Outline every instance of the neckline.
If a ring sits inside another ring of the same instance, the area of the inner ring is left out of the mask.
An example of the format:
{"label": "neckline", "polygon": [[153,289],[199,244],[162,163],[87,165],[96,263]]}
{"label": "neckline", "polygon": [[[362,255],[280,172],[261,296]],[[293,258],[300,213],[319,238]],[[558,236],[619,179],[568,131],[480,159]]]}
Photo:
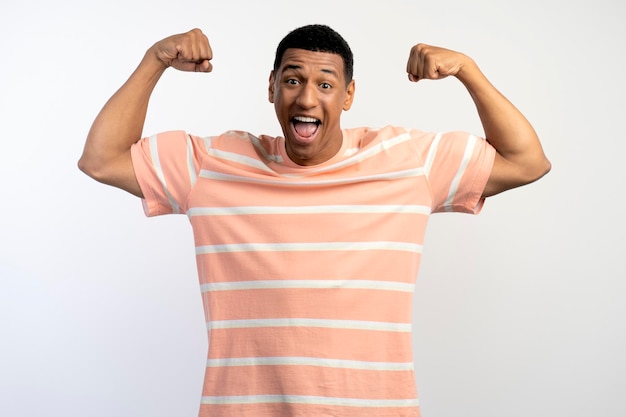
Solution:
{"label": "neckline", "polygon": [[321,163],[313,165],[300,165],[291,160],[286,151],[286,144],[284,136],[280,136],[278,145],[279,151],[283,160],[282,166],[291,170],[299,171],[299,172],[315,170],[321,168],[334,164],[345,158],[345,154],[348,147],[348,136],[346,133],[345,129],[342,129],[342,141],[340,149],[329,159]]}

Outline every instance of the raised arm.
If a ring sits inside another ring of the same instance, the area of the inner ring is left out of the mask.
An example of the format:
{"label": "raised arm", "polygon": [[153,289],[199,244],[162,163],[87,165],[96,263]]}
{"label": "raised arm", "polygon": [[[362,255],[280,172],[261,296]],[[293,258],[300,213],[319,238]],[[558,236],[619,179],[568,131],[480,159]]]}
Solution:
{"label": "raised arm", "polygon": [[88,175],[100,182],[120,188],[140,197],[143,196],[133,170],[130,152],[131,146],[141,138],[149,100],[154,88],[164,71],[170,66],[183,71],[208,72],[212,71],[212,53],[207,37],[197,28],[186,33],[171,36],[156,43],[147,51],[139,65],[130,77],[108,101],[93,122],[87,138],[83,153],[78,163],[79,168]]}
{"label": "raised arm", "polygon": [[424,79],[440,79],[453,75],[464,84],[476,105],[486,138],[496,150],[496,155],[493,168],[483,194],[486,197],[533,182],[549,172],[551,165],[545,155],[535,130],[521,112],[492,85],[472,59],[461,53],[433,46],[418,44],[412,48],[407,65],[408,78],[414,82]]}

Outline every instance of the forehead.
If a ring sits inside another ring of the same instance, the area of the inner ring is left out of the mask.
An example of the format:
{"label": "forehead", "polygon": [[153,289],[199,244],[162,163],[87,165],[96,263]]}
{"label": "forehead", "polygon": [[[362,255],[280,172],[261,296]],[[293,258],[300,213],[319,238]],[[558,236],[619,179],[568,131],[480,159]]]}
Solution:
{"label": "forehead", "polygon": [[285,71],[290,69],[329,72],[335,73],[337,77],[344,78],[344,65],[342,57],[335,53],[311,51],[302,49],[293,48],[289,48],[284,53],[279,67],[279,71]]}

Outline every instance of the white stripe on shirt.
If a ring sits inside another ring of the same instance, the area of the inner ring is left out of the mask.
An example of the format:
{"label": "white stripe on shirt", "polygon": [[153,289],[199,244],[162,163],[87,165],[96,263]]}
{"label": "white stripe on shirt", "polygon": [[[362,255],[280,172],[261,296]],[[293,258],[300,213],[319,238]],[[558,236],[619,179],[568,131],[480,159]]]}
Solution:
{"label": "white stripe on shirt", "polygon": [[437,133],[431,144],[430,148],[425,161],[424,162],[424,166],[425,174],[427,177],[430,173],[438,150],[439,144],[443,135],[442,133]]}
{"label": "white stripe on shirt", "polygon": [[168,189],[164,174],[160,160],[158,150],[158,144],[157,135],[149,137],[151,160],[152,158],[152,164],[154,168],[158,178],[163,188],[164,192],[168,199],[170,205],[174,213],[180,213],[180,208]]}
{"label": "white stripe on shirt", "polygon": [[367,159],[375,156],[395,146],[408,141],[412,139],[410,133],[406,132],[394,137],[386,139],[374,146],[339,162],[331,165],[322,167],[318,169],[314,169],[307,171],[307,176],[313,173],[317,174],[342,168],[359,163]]}
{"label": "white stripe on shirt", "polygon": [[372,321],[346,320],[302,318],[271,318],[269,319],[246,319],[209,321],[206,328],[211,330],[220,329],[266,328],[271,327],[303,327],[358,330],[411,333],[411,323],[378,322]]}
{"label": "white stripe on shirt", "polygon": [[358,280],[258,280],[254,281],[218,282],[203,284],[200,287],[202,292],[230,291],[268,289],[334,289],[338,288],[345,289],[357,289],[387,291],[409,292],[413,292],[415,288],[415,284],[402,282],[390,281]]}
{"label": "white stripe on shirt", "polygon": [[272,173],[276,173],[264,163],[262,161],[243,155],[236,153],[235,153],[211,148],[207,149],[207,153],[212,156],[219,159],[227,161],[233,162],[263,171]]}
{"label": "white stripe on shirt", "polygon": [[326,242],[304,243],[241,243],[214,245],[196,246],[196,255],[222,253],[245,252],[296,252],[319,251],[357,251],[378,250],[401,251],[415,253],[421,253],[422,249],[422,245],[404,242],[382,241],[375,242]]}
{"label": "white stripe on shirt", "polygon": [[467,142],[461,164],[454,178],[451,183],[449,193],[446,201],[444,204],[444,210],[449,211],[453,211],[453,203],[457,193],[459,185],[471,160],[477,141],[478,140],[476,136],[470,135]]}
{"label": "white stripe on shirt", "polygon": [[261,404],[280,403],[303,404],[352,407],[376,408],[391,407],[415,407],[419,405],[419,399],[370,399],[348,398],[296,395],[253,395],[247,396],[243,396],[203,396],[200,403],[205,404],[221,405],[230,404]]}
{"label": "white stripe on shirt", "polygon": [[191,137],[187,134],[187,167],[190,180],[190,189],[193,188],[197,180],[197,175],[194,164],[194,154],[193,145]]}
{"label": "white stripe on shirt", "polygon": [[[299,178],[334,170],[359,163],[384,151],[392,147],[405,142],[411,140],[411,134],[407,132],[382,141],[373,147],[355,155],[331,165],[318,168],[309,169],[303,174],[284,173],[279,175],[290,178]],[[236,162],[254,168],[270,172],[275,172],[262,162],[253,158],[247,157],[235,152],[216,150],[207,145],[207,152],[211,155],[224,160]],[[226,135],[230,135],[250,140],[254,147],[260,152],[263,159],[280,163],[284,159],[279,155],[270,155],[260,143],[259,139],[251,135],[232,131],[226,133]],[[205,138],[205,144],[210,144]]]}
{"label": "white stripe on shirt", "polygon": [[200,216],[241,215],[254,215],[277,214],[283,215],[290,214],[335,214],[339,213],[346,214],[383,214],[387,213],[398,214],[418,214],[429,215],[431,211],[430,207],[418,205],[323,205],[319,206],[247,206],[225,207],[195,207],[190,209],[187,213],[188,217]]}
{"label": "white stripe on shirt", "polygon": [[411,169],[372,175],[357,177],[349,177],[326,180],[315,180],[293,181],[282,178],[271,179],[260,177],[249,177],[227,174],[203,169],[200,173],[201,177],[208,179],[236,182],[263,184],[283,186],[297,186],[301,187],[305,186],[312,187],[322,185],[332,185],[347,184],[370,181],[400,179],[421,176],[425,171],[420,167]]}
{"label": "white stripe on shirt", "polygon": [[309,366],[361,370],[388,371],[412,371],[414,367],[412,362],[373,362],[353,360],[348,360],[308,357],[248,357],[244,358],[207,359],[207,367],[228,367],[251,366]]}

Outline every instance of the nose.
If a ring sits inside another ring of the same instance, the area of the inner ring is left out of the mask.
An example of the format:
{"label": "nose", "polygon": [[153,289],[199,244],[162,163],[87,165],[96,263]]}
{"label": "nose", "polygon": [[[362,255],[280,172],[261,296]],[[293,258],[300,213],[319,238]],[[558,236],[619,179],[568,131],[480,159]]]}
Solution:
{"label": "nose", "polygon": [[304,83],[297,97],[296,103],[303,108],[312,108],[316,106],[318,102],[318,93],[315,85],[308,83]]}

